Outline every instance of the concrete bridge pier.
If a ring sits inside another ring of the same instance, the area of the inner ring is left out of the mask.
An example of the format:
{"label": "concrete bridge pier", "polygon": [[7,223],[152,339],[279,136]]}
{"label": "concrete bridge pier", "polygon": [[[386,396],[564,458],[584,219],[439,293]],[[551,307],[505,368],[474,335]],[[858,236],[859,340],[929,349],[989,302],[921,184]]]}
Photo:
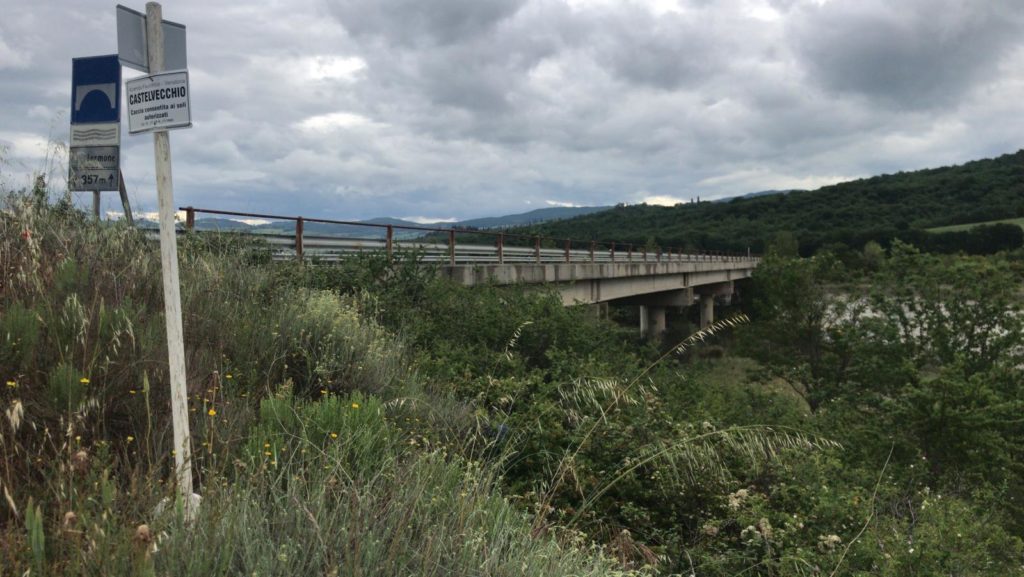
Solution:
{"label": "concrete bridge pier", "polygon": [[668,307],[682,307],[689,306],[693,301],[693,288],[684,288],[639,295],[617,299],[612,302],[621,305],[639,306],[640,330],[641,336],[645,338],[659,338],[665,333],[667,326],[666,315]]}
{"label": "concrete bridge pier", "polygon": [[700,328],[703,329],[714,323],[714,295],[701,295],[700,302]]}
{"label": "concrete bridge pier", "polygon": [[666,307],[655,305],[640,305],[640,330],[642,338],[660,338],[665,332],[667,327],[666,320]]}
{"label": "concrete bridge pier", "polygon": [[734,291],[734,285],[732,281],[727,282],[705,285],[699,288],[698,292],[700,299],[700,328],[703,329],[714,323],[714,308],[716,297],[721,297],[730,298]]}
{"label": "concrete bridge pier", "polygon": [[609,318],[609,302],[598,302],[584,305],[589,314],[598,319],[605,319]]}

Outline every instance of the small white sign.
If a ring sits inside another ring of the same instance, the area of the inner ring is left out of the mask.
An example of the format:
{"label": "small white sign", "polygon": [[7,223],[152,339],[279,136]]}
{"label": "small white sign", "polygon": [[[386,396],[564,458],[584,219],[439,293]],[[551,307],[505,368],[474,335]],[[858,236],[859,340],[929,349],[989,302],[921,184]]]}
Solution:
{"label": "small white sign", "polygon": [[98,146],[120,146],[120,124],[116,122],[110,123],[71,124],[71,147]]}
{"label": "small white sign", "polygon": [[188,72],[183,70],[162,73],[129,80],[126,85],[129,134],[191,127]]}

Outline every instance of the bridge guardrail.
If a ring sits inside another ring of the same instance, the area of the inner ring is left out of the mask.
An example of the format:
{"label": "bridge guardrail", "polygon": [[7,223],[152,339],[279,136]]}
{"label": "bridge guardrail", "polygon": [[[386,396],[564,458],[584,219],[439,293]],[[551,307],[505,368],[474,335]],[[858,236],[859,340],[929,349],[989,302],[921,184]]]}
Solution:
{"label": "bridge guardrail", "polygon": [[[274,259],[310,258],[327,262],[336,261],[353,254],[384,252],[391,258],[398,251],[416,251],[423,261],[451,265],[533,263],[580,263],[737,262],[745,260],[760,261],[759,257],[749,254],[744,255],[722,251],[685,251],[681,249],[657,247],[651,250],[628,243],[587,241],[508,233],[500,231],[395,225],[227,211],[189,207],[179,208],[186,213],[185,230],[194,230],[196,214],[262,219],[294,223],[294,234],[237,233],[260,239],[270,244]],[[379,230],[384,238],[360,238],[306,234],[306,223],[315,223],[350,226]],[[494,238],[493,244],[456,243],[458,235]],[[420,238],[396,238],[396,231],[421,234]],[[445,235],[447,240],[440,242],[430,238]]]}

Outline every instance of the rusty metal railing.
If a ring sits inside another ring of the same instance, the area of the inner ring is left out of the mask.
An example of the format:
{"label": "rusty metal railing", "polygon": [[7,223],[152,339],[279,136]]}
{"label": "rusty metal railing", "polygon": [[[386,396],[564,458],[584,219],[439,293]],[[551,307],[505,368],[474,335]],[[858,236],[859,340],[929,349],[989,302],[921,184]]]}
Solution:
{"label": "rusty metal railing", "polygon": [[[455,265],[533,263],[607,263],[716,262],[758,262],[760,257],[722,251],[685,251],[679,248],[638,246],[630,243],[586,241],[510,233],[501,231],[381,224],[292,216],[239,212],[189,207],[183,207],[186,230],[194,230],[197,214],[247,218],[293,223],[293,234],[244,233],[263,240],[271,246],[274,259],[302,259],[313,258],[320,261],[336,261],[353,254],[383,252],[391,259],[399,251],[415,251],[423,261]],[[363,238],[309,234],[306,227],[311,223],[351,226],[378,231],[377,238]],[[457,243],[459,235],[494,239],[490,244],[469,243]],[[405,239],[395,233],[411,232]]]}

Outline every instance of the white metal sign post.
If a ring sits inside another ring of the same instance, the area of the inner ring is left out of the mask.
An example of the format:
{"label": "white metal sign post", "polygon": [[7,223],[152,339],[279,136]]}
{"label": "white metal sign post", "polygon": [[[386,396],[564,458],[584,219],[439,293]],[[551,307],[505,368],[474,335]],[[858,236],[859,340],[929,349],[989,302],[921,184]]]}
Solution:
{"label": "white metal sign post", "polygon": [[[194,515],[192,498],[193,488],[191,461],[191,445],[189,428],[181,303],[175,225],[170,145],[167,130],[170,126],[165,125],[149,128],[154,131],[155,169],[159,208],[160,240],[166,323],[168,346],[175,462],[178,488],[188,517]],[[149,74],[159,75],[164,69],[164,45],[161,4],[149,1],[146,5],[146,30]],[[169,93],[184,92],[187,101],[187,81],[186,84],[163,87]],[[155,119],[162,111],[151,111]]]}

